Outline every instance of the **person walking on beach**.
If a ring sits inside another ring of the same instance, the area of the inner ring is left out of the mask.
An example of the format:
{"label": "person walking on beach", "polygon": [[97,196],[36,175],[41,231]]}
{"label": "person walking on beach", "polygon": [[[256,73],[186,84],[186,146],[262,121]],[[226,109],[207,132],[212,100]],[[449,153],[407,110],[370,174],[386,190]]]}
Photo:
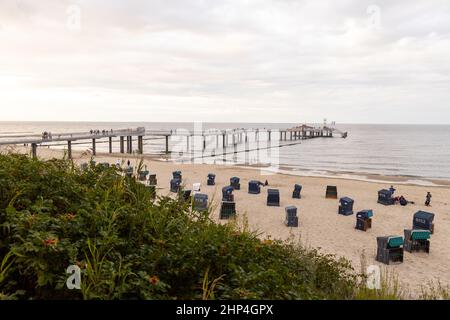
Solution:
{"label": "person walking on beach", "polygon": [[425,204],[427,207],[431,206],[431,200],[432,196],[430,192],[427,192]]}
{"label": "person walking on beach", "polygon": [[127,166],[130,167],[131,165],[131,163],[129,159],[127,162]]}

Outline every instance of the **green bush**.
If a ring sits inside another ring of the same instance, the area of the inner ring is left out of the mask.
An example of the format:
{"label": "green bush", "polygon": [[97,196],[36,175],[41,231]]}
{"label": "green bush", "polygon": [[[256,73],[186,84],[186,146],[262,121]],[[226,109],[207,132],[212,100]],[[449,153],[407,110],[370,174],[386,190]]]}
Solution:
{"label": "green bush", "polygon": [[[221,225],[212,221],[207,213],[192,212],[188,204],[165,196],[154,200],[149,190],[134,179],[127,178],[117,169],[91,165],[83,171],[67,160],[40,161],[17,155],[0,155],[0,299],[238,299],[354,299],[357,277],[348,262],[301,247],[297,244],[259,239],[256,233],[240,230],[233,224]],[[82,270],[82,290],[68,290],[65,284],[67,279],[66,268],[76,263]]]}

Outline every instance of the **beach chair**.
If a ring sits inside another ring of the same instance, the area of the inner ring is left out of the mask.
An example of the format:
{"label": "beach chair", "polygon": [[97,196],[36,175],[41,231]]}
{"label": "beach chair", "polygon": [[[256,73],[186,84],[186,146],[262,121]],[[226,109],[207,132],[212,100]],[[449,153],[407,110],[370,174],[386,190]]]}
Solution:
{"label": "beach chair", "polygon": [[429,230],[433,235],[435,230],[433,221],[435,216],[435,214],[423,211],[419,211],[414,214],[413,220],[413,224],[412,229],[417,230],[415,229],[425,230]]}
{"label": "beach chair", "polygon": [[278,189],[268,189],[267,200],[267,206],[280,206],[280,194]]}
{"label": "beach chair", "polygon": [[170,191],[174,193],[178,193],[180,191],[181,181],[178,179],[172,179],[170,182]]}
{"label": "beach chair", "polygon": [[208,195],[204,194],[197,193],[196,195],[195,193],[193,200],[192,209],[199,212],[204,212],[208,210]]}
{"label": "beach chair", "polygon": [[249,181],[249,186],[248,193],[251,194],[260,194],[261,190],[260,186],[262,182],[253,180],[251,181]]}
{"label": "beach chair", "polygon": [[294,187],[294,189],[293,193],[292,198],[297,199],[301,199],[301,195],[302,187],[300,184],[295,184]]}
{"label": "beach chair", "polygon": [[153,185],[147,185],[146,188],[150,193],[150,197],[152,200],[156,199],[156,187]]}
{"label": "beach chair", "polygon": [[395,204],[395,200],[394,199],[392,196],[393,195],[392,191],[385,189],[378,191],[378,203],[388,206],[390,205],[394,205]]}
{"label": "beach chair", "polygon": [[431,232],[428,230],[418,230],[404,229],[404,244],[403,246],[405,251],[412,253],[413,252],[418,252],[423,251],[429,254],[430,250],[430,240]]}
{"label": "beach chair", "polygon": [[229,201],[224,201],[221,203],[220,218],[221,220],[228,219],[235,217],[236,213],[236,206],[235,202]]}
{"label": "beach chair", "polygon": [[133,176],[134,168],[131,166],[130,166],[126,169],[126,173],[125,171],[127,177],[132,178]]}
{"label": "beach chair", "polygon": [[298,220],[297,211],[297,207],[293,206],[287,206],[285,209],[286,216],[285,221],[285,225],[288,227],[298,227]]}
{"label": "beach chair", "polygon": [[230,186],[225,186],[227,187],[222,188],[222,192],[223,198],[222,196],[222,201],[233,202],[234,200],[234,196],[233,194],[234,188]]}
{"label": "beach chair", "polygon": [[337,187],[335,186],[327,186],[326,191],[326,198],[331,199],[337,199],[338,197]]}
{"label": "beach chair", "polygon": [[157,184],[157,175],[155,174],[151,174],[149,175],[149,179],[148,181],[149,185],[156,186]]}
{"label": "beach chair", "polygon": [[104,162],[100,163],[100,166],[106,169],[109,168],[110,168],[110,164],[107,162]]}
{"label": "beach chair", "polygon": [[377,252],[376,261],[383,263],[388,265],[392,263],[402,263],[403,261],[404,250],[403,247],[403,238],[400,236],[387,236],[385,237],[377,237]]}
{"label": "beach chair", "polygon": [[215,181],[216,175],[211,173],[209,175],[208,173],[207,185],[209,186],[213,186],[215,185]]}
{"label": "beach chair", "polygon": [[193,189],[192,189],[194,193],[196,193],[200,192],[201,188],[201,183],[194,183],[193,185]]}
{"label": "beach chair", "polygon": [[179,194],[179,200],[181,200],[183,202],[191,202],[191,197],[192,191],[190,190],[184,190],[180,193]]}
{"label": "beach chair", "polygon": [[181,183],[182,181],[182,175],[181,171],[175,171],[171,174],[173,175],[173,179],[178,179]]}
{"label": "beach chair", "polygon": [[346,197],[344,197],[340,199],[340,204],[338,212],[339,214],[347,216],[351,215],[354,213],[353,210],[354,200],[350,198]]}
{"label": "beach chair", "polygon": [[230,180],[230,186],[234,188],[234,190],[240,190],[240,178],[236,177],[232,177]]}
{"label": "beach chair", "polygon": [[356,215],[356,224],[355,228],[358,230],[365,231],[370,228],[372,227],[372,223],[373,211],[371,210],[365,210],[358,212]]}
{"label": "beach chair", "polygon": [[138,173],[139,181],[147,181],[147,176],[149,175],[149,171],[145,170],[143,171],[139,171]]}

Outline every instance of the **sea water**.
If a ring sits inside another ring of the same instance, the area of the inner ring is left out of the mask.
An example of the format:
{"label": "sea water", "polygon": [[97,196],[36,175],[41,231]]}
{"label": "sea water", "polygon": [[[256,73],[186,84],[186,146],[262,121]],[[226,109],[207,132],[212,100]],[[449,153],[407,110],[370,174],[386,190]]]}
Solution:
{"label": "sea water", "polygon": [[[51,122],[0,122],[0,140],[12,136],[39,135],[46,131],[52,132],[53,136],[58,133],[73,132],[86,132],[92,130],[105,130],[144,127],[148,130],[179,130],[207,129],[264,128],[274,130],[269,148],[269,157],[276,157],[277,166],[285,170],[310,173],[314,175],[327,175],[331,173],[350,174],[371,174],[389,176],[405,176],[411,179],[421,178],[450,180],[450,125],[378,125],[356,124],[337,124],[336,128],[348,132],[348,138],[344,139],[337,135],[333,138],[320,138],[305,140],[289,141],[289,132],[287,141],[280,141],[276,129],[286,129],[300,124],[224,123],[135,123]],[[165,138],[145,137],[144,154],[163,154],[165,149]],[[242,155],[244,150],[241,145],[237,151],[230,147],[226,151],[226,161],[241,164],[257,164],[259,158],[244,156],[236,156],[235,151]],[[218,144],[214,137],[208,139],[207,150],[201,152],[201,159],[211,159],[210,154],[223,155],[221,136]],[[268,137],[262,132],[259,137],[263,145],[257,145],[250,133],[248,149],[261,148],[261,152],[266,152]],[[178,150],[179,145],[186,146],[182,136],[170,138],[170,150]],[[108,151],[106,138],[103,143],[99,142],[97,146],[97,152]],[[89,143],[78,144],[74,143],[73,149],[84,150],[91,148]],[[194,147],[196,157],[204,143],[196,143]],[[171,158],[186,157],[186,150],[182,150]],[[54,143],[53,148],[66,148],[65,143]],[[115,141],[113,151],[118,152],[119,144]]]}

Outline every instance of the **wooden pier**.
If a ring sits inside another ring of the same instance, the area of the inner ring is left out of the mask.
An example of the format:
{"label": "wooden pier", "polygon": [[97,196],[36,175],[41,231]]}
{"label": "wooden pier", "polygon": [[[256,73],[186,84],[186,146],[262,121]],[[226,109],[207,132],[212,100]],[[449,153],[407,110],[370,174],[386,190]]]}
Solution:
{"label": "wooden pier", "polygon": [[40,135],[12,135],[0,137],[0,145],[20,145],[31,146],[31,153],[33,157],[37,157],[37,148],[40,146],[48,146],[60,142],[62,142],[67,145],[67,156],[72,159],[73,144],[78,143],[91,143],[92,154],[96,156],[98,143],[108,143],[108,153],[113,154],[113,145],[114,139],[118,140],[121,154],[133,154],[133,144],[137,139],[137,154],[144,154],[144,138],[149,137],[160,139],[164,139],[165,154],[171,154],[169,139],[174,136],[185,138],[187,150],[189,150],[195,137],[201,137],[202,141],[202,149],[205,150],[207,146],[207,138],[215,137],[215,142],[216,148],[222,148],[225,152],[228,147],[233,146],[236,150],[236,146],[243,143],[248,145],[250,141],[257,142],[261,141],[261,135],[269,142],[273,140],[273,132],[279,132],[279,142],[311,139],[321,137],[331,138],[335,132],[339,133],[346,138],[346,134],[334,128],[326,126],[315,126],[301,125],[287,129],[262,129],[258,128],[248,129],[214,130],[203,130],[200,132],[191,131],[165,130],[147,130],[142,127],[134,129],[106,130],[93,132],[63,133],[54,134],[48,133]]}

